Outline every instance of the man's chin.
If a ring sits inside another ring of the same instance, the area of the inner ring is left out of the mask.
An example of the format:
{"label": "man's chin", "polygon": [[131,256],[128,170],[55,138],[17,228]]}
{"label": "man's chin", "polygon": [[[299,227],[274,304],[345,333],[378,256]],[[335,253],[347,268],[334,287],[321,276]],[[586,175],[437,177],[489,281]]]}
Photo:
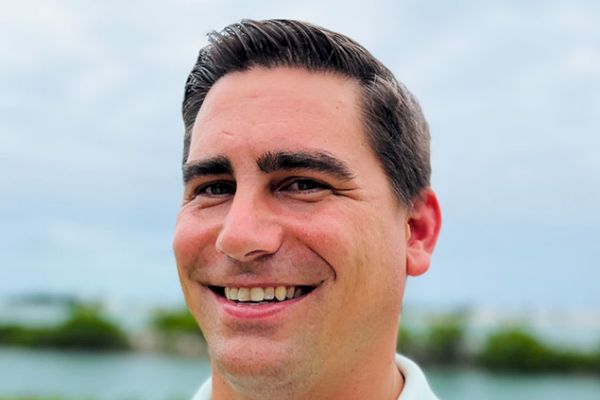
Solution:
{"label": "man's chin", "polygon": [[291,359],[290,354],[278,349],[270,349],[253,346],[250,343],[243,348],[235,346],[230,346],[222,351],[217,350],[211,352],[211,359],[213,364],[216,364],[219,370],[230,375],[241,376],[270,376],[279,373],[283,370],[289,370],[290,365],[298,364]]}
{"label": "man's chin", "polygon": [[305,353],[300,350],[282,346],[260,346],[256,343],[248,343],[244,345],[225,345],[223,349],[214,348],[211,352],[211,361],[213,369],[213,373],[217,372],[231,385],[240,390],[257,392],[268,388],[272,390],[280,390],[285,387],[289,388],[292,382],[306,382],[315,371],[315,365],[307,358]]}

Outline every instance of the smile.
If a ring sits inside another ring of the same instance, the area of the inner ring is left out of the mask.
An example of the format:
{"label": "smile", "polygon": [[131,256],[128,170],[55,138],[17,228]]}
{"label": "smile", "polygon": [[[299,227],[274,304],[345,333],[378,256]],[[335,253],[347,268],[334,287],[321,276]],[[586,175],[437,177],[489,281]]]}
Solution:
{"label": "smile", "polygon": [[261,304],[277,303],[302,297],[313,291],[317,286],[283,286],[261,287],[224,287],[210,286],[211,291],[231,302],[238,303],[246,303],[254,305]]}

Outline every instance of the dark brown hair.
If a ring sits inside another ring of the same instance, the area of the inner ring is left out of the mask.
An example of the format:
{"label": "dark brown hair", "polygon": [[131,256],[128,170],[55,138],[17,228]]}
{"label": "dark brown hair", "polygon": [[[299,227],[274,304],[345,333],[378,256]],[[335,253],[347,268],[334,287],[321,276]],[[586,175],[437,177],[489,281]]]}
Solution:
{"label": "dark brown hair", "polygon": [[348,37],[308,23],[291,20],[268,20],[262,21],[244,20],[226,27],[220,32],[209,33],[209,44],[201,49],[197,60],[186,82],[182,111],[185,128],[183,163],[187,162],[192,130],[198,112],[209,90],[218,79],[231,72],[248,70],[253,67],[273,68],[278,67],[304,68],[309,71],[333,72],[357,80],[361,89],[361,107],[363,111],[364,128],[370,143],[390,181],[393,189],[400,201],[407,205],[428,185],[431,172],[429,150],[429,132],[427,123],[416,99],[394,76],[387,68],[363,47]]}

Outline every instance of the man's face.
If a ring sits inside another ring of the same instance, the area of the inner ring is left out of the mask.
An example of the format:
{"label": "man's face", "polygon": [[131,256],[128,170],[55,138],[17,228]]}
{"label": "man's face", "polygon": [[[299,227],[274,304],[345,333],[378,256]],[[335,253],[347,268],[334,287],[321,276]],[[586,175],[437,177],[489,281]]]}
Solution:
{"label": "man's face", "polygon": [[[387,179],[363,131],[357,97],[359,89],[356,82],[339,76],[296,69],[260,69],[228,74],[213,86],[199,112],[192,134],[189,156],[186,164],[184,201],[177,220],[174,247],[180,279],[188,306],[204,332],[217,373],[241,384],[253,379],[271,379],[277,383],[325,378],[373,353],[393,346],[405,281],[407,212],[392,193]],[[281,291],[283,286],[293,297],[284,301],[271,297]],[[238,301],[225,297],[237,293]]]}

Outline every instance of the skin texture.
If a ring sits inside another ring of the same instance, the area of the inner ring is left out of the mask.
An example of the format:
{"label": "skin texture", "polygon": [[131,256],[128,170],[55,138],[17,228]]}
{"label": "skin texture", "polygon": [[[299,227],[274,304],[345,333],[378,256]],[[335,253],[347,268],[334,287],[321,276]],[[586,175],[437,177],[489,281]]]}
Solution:
{"label": "skin texture", "polygon": [[[193,130],[187,167],[200,165],[204,168],[188,168],[183,203],[177,220],[174,247],[181,283],[188,306],[204,332],[211,354],[214,399],[302,398],[321,399],[396,399],[404,383],[394,364],[395,342],[406,276],[422,274],[427,269],[440,224],[439,206],[433,192],[427,188],[409,211],[397,200],[377,159],[364,137],[357,98],[359,89],[355,81],[335,75],[288,68],[258,69],[227,74],[213,86],[198,114]],[[208,286],[262,287],[279,285],[315,285],[312,293],[288,303],[272,315],[245,318],[243,305],[239,316],[226,312],[223,301]],[[325,162],[325,166],[312,163],[264,163],[282,154]],[[331,167],[332,160],[345,171]]]}

